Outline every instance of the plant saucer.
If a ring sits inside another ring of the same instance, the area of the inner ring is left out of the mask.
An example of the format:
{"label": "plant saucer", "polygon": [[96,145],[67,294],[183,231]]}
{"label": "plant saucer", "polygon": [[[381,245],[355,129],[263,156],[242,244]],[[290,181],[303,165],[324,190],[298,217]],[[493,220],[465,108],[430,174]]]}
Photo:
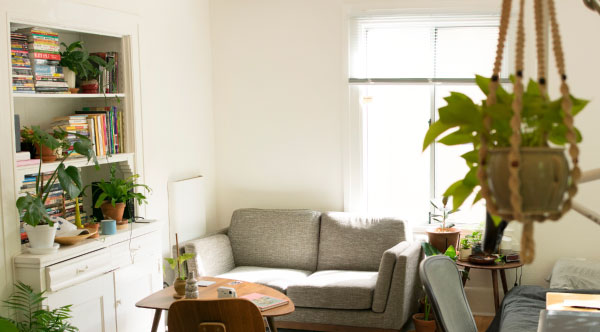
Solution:
{"label": "plant saucer", "polygon": [[55,243],[54,242],[53,247],[49,248],[32,248],[31,249],[30,244],[26,244],[26,247],[29,253],[36,255],[41,255],[52,254],[57,252],[61,244]]}

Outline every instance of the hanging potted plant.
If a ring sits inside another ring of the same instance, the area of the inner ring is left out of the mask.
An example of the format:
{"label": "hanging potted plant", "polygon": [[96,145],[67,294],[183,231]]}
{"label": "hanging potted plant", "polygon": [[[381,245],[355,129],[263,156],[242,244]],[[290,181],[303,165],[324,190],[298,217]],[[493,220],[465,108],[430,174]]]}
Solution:
{"label": "hanging potted plant", "polygon": [[112,165],[110,169],[110,177],[109,181],[101,180],[98,184],[98,189],[100,192],[95,204],[95,208],[101,208],[103,216],[108,219],[112,219],[116,220],[118,225],[122,225],[127,224],[127,220],[123,221],[123,215],[127,202],[132,199],[140,205],[147,202],[145,194],[138,192],[134,192],[135,188],[140,188],[148,192],[152,191],[147,185],[134,183],[140,177],[137,173],[125,179],[118,178],[116,175],[116,166]]}
{"label": "hanging potted plant", "polygon": [[[32,195],[28,193],[24,196],[17,198],[16,205],[19,211],[23,213],[22,219],[25,224],[25,230],[28,236],[31,248],[52,248],[57,226],[49,216],[46,211],[45,203],[53,185],[58,181],[65,192],[71,197],[77,197],[80,193],[82,189],[82,183],[79,170],[76,166],[65,167],[64,163],[68,159],[71,154],[68,148],[61,158],[60,162],[54,170],[48,180],[44,182],[44,176],[40,163],[36,180],[35,194]],[[54,150],[60,147],[62,143],[51,135],[40,129],[40,126],[32,126],[29,138],[33,144],[44,145]],[[88,161],[93,160],[96,166],[98,166],[93,147],[87,136],[83,136],[75,133],[79,140],[72,145],[72,151],[76,152],[86,157]]]}
{"label": "hanging potted plant", "polygon": [[441,208],[431,200],[430,203],[436,212],[430,217],[435,221],[439,222],[441,226],[427,231],[429,242],[432,245],[441,252],[445,252],[449,246],[458,247],[458,244],[460,232],[457,228],[453,227],[455,224],[448,224],[447,220],[450,215],[458,211],[458,209],[453,209],[448,207],[448,197],[443,196]]}

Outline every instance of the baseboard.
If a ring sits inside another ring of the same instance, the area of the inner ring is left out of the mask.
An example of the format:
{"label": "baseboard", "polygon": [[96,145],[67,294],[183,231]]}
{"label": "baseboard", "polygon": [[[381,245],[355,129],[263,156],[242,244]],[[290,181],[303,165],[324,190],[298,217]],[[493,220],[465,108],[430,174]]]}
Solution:
{"label": "baseboard", "polygon": [[307,323],[295,322],[281,321],[277,320],[276,323],[277,328],[281,328],[301,330],[319,331],[328,332],[400,332],[399,330],[385,329],[376,328],[358,327],[339,325],[322,324],[314,323]]}

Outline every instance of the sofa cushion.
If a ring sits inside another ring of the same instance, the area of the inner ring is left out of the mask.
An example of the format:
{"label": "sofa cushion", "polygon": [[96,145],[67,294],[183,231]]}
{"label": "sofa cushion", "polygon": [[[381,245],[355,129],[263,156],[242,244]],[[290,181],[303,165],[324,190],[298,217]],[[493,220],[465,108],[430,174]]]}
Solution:
{"label": "sofa cushion", "polygon": [[320,212],[308,210],[274,210],[252,209],[242,209],[234,211],[228,233],[233,251],[235,266],[256,266],[294,269],[315,271],[317,264],[319,233]]}
{"label": "sofa cushion", "polygon": [[328,212],[321,215],[321,225],[318,264],[318,270],[348,270],[377,271],[384,252],[406,239],[405,225],[403,220],[391,218],[383,218],[361,217],[349,213],[337,212]]}
{"label": "sofa cushion", "polygon": [[371,309],[373,297],[378,272],[356,271],[326,270],[327,271],[319,271],[314,273],[300,283],[295,283],[289,286],[287,290],[287,296],[294,302],[295,306],[304,307],[335,309]]}
{"label": "sofa cushion", "polygon": [[303,282],[311,273],[311,271],[307,271],[290,269],[270,268],[250,266],[239,266],[226,273],[216,276],[220,278],[232,279],[256,283],[268,286],[281,292],[285,293],[289,285]]}

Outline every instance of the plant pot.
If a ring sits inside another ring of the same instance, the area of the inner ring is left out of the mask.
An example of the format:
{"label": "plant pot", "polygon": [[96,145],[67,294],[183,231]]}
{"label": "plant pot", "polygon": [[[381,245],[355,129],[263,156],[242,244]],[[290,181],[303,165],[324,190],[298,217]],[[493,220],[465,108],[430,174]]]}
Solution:
{"label": "plant pot", "polygon": [[41,150],[40,150],[40,146],[38,144],[34,144],[34,145],[36,152],[36,158],[40,159],[40,151],[42,152],[42,162],[52,162],[56,161],[57,157],[55,151],[44,145],[41,146]]}
{"label": "plant pot", "polygon": [[418,332],[432,332],[436,331],[436,324],[435,320],[430,320],[426,321],[422,319],[424,319],[424,314],[422,313],[417,313],[412,316],[413,322],[415,326],[415,331]]}
{"label": "plant pot", "polygon": [[175,298],[183,298],[185,295],[186,281],[179,278],[176,278],[175,282],[174,283],[175,294],[172,296]]}
{"label": "plant pot", "polygon": [[118,203],[113,207],[111,203],[106,201],[101,206],[101,210],[103,215],[105,219],[109,219],[116,220],[118,223],[122,221],[123,216],[125,207],[125,203]]}
{"label": "plant pot", "polygon": [[472,249],[470,248],[466,249],[461,249],[459,252],[459,258],[457,258],[461,261],[467,261],[469,260],[469,256],[472,254]]}
{"label": "plant pot", "polygon": [[91,238],[98,238],[100,234],[99,233],[99,228],[100,224],[98,223],[87,223],[83,226],[90,231],[90,233],[96,232],[97,233],[90,237]]}
{"label": "plant pot", "polygon": [[24,225],[25,230],[29,239],[30,247],[34,249],[43,248],[43,249],[52,248],[54,244],[54,240],[57,228],[58,228],[58,223],[54,223],[52,227],[48,225],[38,225],[34,227],[28,224]]}
{"label": "plant pot", "polygon": [[[540,147],[538,148],[527,147],[521,148],[520,179],[521,185],[522,209],[524,216],[540,215],[559,212],[568,186],[569,172],[569,166],[564,154],[564,149]],[[490,149],[487,171],[488,180],[491,194],[495,201],[499,214],[511,215],[513,210],[510,201],[510,192],[508,184],[509,173],[508,148]]]}
{"label": "plant pot", "polygon": [[98,91],[99,85],[97,80],[96,79],[92,79],[92,80],[83,81],[80,87],[82,91],[82,93],[89,93],[94,94],[99,93]]}
{"label": "plant pot", "polygon": [[74,72],[67,67],[62,67],[65,81],[70,89],[71,89],[75,88],[76,82],[76,76],[75,72]]}
{"label": "plant pot", "polygon": [[[424,298],[422,298],[418,300],[419,306],[418,313],[423,313],[424,315],[425,309],[425,303]],[[430,320],[435,320],[435,314],[433,310],[431,308],[429,316]]]}
{"label": "plant pot", "polygon": [[428,236],[430,244],[437,249],[443,254],[451,244],[455,249],[458,248],[458,244],[460,231],[455,228],[447,228],[443,232],[440,227],[432,231],[427,231]]}

